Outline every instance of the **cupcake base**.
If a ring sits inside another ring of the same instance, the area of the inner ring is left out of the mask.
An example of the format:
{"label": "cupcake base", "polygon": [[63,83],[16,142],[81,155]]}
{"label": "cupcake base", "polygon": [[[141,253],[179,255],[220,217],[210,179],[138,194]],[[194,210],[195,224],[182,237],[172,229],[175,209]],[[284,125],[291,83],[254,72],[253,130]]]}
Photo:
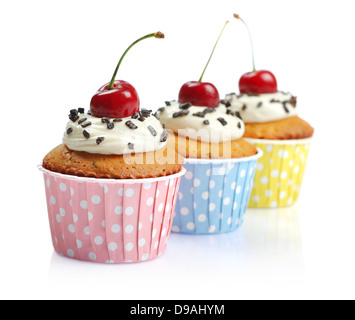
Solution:
{"label": "cupcake base", "polygon": [[244,216],[248,203],[256,166],[257,159],[263,155],[259,149],[257,154],[250,157],[220,160],[187,159],[184,167],[187,171],[181,182],[179,193],[174,216],[172,231],[174,232],[192,234],[214,234],[228,232],[238,229],[242,225]]}
{"label": "cupcake base", "polygon": [[255,174],[254,183],[251,191],[251,195],[249,203],[249,208],[272,208],[289,206],[295,203],[298,199],[304,173],[310,145],[312,138],[292,140],[270,140],[245,138],[247,141],[263,151],[263,156],[258,161]]}
{"label": "cupcake base", "polygon": [[50,227],[53,245],[56,252],[64,256],[79,260],[104,263],[138,262],[154,259],[165,251],[167,242],[170,234],[174,210],[181,178],[185,173],[184,168],[179,173],[165,177],[133,180],[131,179],[123,180],[84,178],[52,172],[39,166],[44,178]]}

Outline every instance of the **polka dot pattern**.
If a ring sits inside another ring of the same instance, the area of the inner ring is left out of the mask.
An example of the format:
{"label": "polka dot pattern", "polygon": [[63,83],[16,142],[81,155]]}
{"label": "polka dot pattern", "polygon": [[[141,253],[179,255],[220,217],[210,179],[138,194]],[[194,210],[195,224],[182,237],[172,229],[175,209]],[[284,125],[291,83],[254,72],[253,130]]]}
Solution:
{"label": "polka dot pattern", "polygon": [[246,210],[249,199],[252,184],[254,176],[257,159],[254,158],[248,161],[230,162],[217,162],[193,163],[186,160],[185,168],[189,174],[182,177],[180,188],[180,195],[177,201],[173,223],[173,232],[196,234],[213,234],[227,232],[235,230],[243,223],[243,217]]}
{"label": "polka dot pattern", "polygon": [[253,139],[252,143],[257,147],[263,151],[263,155],[257,162],[254,184],[251,193],[250,201],[248,206],[252,208],[273,208],[287,206],[294,204],[298,198],[310,145],[310,141],[294,144],[275,144],[254,142]]}
{"label": "polka dot pattern", "polygon": [[134,262],[150,260],[157,257],[165,251],[167,242],[171,232],[173,216],[181,178],[180,176],[144,183],[137,181],[127,183],[111,180],[97,182],[90,179],[69,177],[42,169],[44,176],[47,204],[54,250],[61,255],[80,260],[102,263],[111,263]]}

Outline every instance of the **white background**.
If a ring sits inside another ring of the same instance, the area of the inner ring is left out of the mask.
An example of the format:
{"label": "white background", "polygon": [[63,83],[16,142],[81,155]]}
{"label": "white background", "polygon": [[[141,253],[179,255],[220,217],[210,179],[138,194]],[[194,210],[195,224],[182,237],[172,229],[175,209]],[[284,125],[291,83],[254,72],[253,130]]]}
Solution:
{"label": "white background", "polygon": [[[1,123],[0,246],[0,298],[5,299],[330,299],[355,299],[355,209],[355,163],[353,155],[355,103],[354,90],[354,35],[355,25],[351,0],[324,1],[211,1],[207,0],[151,1],[65,1],[32,1],[1,1],[0,11],[1,48],[0,53]],[[238,79],[244,72],[251,71],[251,56],[247,32],[241,22],[231,18],[234,12],[239,13],[249,25],[253,37],[257,69],[270,69],[277,77],[280,90],[289,91],[298,96],[299,114],[316,128],[299,202],[291,208],[275,210],[248,210],[242,230],[229,234],[197,237],[172,234],[166,253],[156,260],[132,265],[103,265],[76,261],[61,257],[53,252],[47,218],[43,180],[37,166],[48,151],[60,143],[69,108],[88,107],[91,97],[99,87],[108,82],[123,51],[134,40],[146,34],[160,30],[167,36],[164,40],[149,39],[139,43],[126,57],[116,78],[132,83],[139,93],[142,107],[155,109],[163,105],[165,100],[175,99],[182,84],[187,81],[198,80],[217,37],[225,21],[230,20],[203,79],[217,85],[221,95],[238,90]]]}

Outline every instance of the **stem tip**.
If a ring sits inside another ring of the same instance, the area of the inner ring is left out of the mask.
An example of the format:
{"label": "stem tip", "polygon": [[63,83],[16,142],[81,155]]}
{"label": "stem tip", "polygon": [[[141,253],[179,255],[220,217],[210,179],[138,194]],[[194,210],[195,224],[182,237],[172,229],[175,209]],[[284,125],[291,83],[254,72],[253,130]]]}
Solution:
{"label": "stem tip", "polygon": [[161,39],[164,39],[165,37],[164,33],[163,33],[159,31],[160,32],[155,33],[154,37],[155,35],[155,38]]}

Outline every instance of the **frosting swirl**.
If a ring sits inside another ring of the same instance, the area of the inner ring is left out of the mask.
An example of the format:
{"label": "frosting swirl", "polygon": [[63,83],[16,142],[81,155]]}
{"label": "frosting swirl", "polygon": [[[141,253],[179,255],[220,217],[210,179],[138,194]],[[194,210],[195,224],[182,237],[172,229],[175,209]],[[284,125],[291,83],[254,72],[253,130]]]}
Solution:
{"label": "frosting swirl", "polygon": [[118,155],[134,153],[150,152],[158,150],[165,147],[168,135],[166,130],[155,116],[150,111],[143,109],[129,118],[118,119],[102,118],[94,117],[89,112],[86,114],[77,110],[72,109],[69,116],[70,120],[67,124],[63,138],[63,142],[68,148],[72,150],[98,154],[113,154]]}
{"label": "frosting swirl", "polygon": [[299,115],[296,106],[296,98],[290,93],[280,92],[256,95],[243,94],[237,95],[233,93],[226,95],[224,102],[231,110],[240,112],[241,117],[245,123],[259,123],[279,120]]}
{"label": "frosting swirl", "polygon": [[245,128],[243,122],[240,117],[239,112],[234,112],[228,109],[225,105],[221,104],[216,108],[211,108],[198,106],[194,106],[189,103],[180,104],[175,101],[167,101],[165,107],[159,109],[158,112],[160,120],[166,127],[174,132],[174,133],[185,136],[191,139],[203,141],[204,142],[217,143],[239,139],[243,136]]}

